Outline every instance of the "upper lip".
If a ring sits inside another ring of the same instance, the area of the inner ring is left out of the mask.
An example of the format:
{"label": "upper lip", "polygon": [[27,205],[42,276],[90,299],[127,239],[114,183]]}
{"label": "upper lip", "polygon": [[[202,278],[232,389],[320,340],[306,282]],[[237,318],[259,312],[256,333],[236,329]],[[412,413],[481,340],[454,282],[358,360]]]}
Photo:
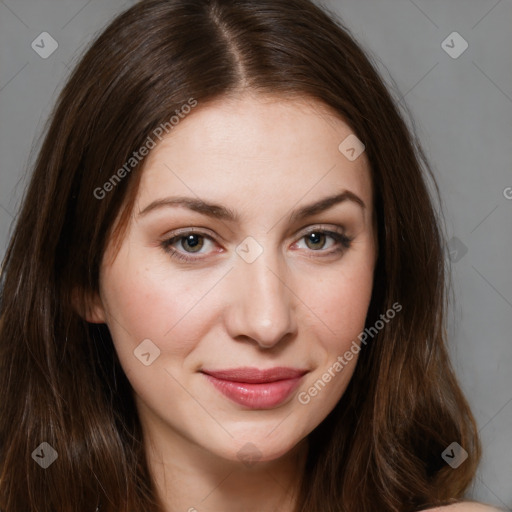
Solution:
{"label": "upper lip", "polygon": [[259,384],[257,383],[266,383],[289,379],[297,378],[303,376],[308,370],[299,369],[288,367],[278,367],[267,369],[260,369],[252,367],[239,367],[239,368],[216,370],[208,370],[204,369],[200,371],[215,378],[228,381]]}

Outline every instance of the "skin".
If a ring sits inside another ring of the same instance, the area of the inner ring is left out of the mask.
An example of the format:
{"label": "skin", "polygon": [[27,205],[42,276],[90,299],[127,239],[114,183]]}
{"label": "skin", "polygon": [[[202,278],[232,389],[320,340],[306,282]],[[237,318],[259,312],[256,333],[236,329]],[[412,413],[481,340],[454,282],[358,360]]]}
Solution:
{"label": "skin", "polygon": [[[291,511],[298,479],[307,449],[306,436],[328,415],[342,395],[356,366],[357,355],[305,406],[297,400],[296,394],[311,387],[362,332],[371,296],[376,252],[370,174],[364,153],[351,163],[337,148],[352,130],[319,104],[301,100],[265,97],[248,94],[199,106],[153,149],[146,159],[131,221],[117,255],[108,245],[100,272],[100,295],[95,299],[87,320],[107,323],[123,368],[134,389],[151,468],[166,511],[198,510]],[[251,410],[231,401],[210,384],[200,370],[234,368],[244,366],[266,369],[281,366],[308,370],[296,392],[276,408]],[[238,214],[237,222],[212,218],[182,206],[162,207],[140,214],[153,201],[172,196],[184,196],[220,204]],[[348,199],[303,220],[290,220],[291,211],[348,189],[365,203],[365,209]],[[197,260],[185,263],[171,257],[160,245],[185,227],[205,235],[199,253],[178,238],[173,249]],[[160,349],[160,356],[148,367],[134,356],[134,349],[145,339],[149,339]],[[250,264],[235,250],[248,237],[253,237],[264,251]],[[337,230],[354,239],[348,249],[329,236],[319,240],[306,235],[316,229]],[[254,452],[254,465],[239,457],[247,450]]]}
{"label": "skin", "polygon": [[486,505],[474,502],[466,502],[462,503],[459,503],[443,507],[438,507],[427,510],[434,512],[436,511],[451,512],[499,512],[499,510],[493,507]]}
{"label": "skin", "polygon": [[[118,253],[108,246],[101,266],[99,296],[94,298],[87,320],[108,324],[122,366],[134,390],[137,407],[143,427],[148,461],[165,511],[292,511],[298,482],[307,451],[307,435],[328,415],[345,391],[357,363],[357,353],[306,406],[298,401],[297,394],[310,388],[352,344],[363,329],[371,295],[377,248],[370,173],[365,154],[350,162],[337,148],[352,131],[348,125],[317,102],[246,94],[197,107],[147,156],[131,220]],[[252,410],[233,402],[213,387],[200,370],[234,368],[243,366],[265,369],[280,366],[307,369],[298,390],[277,407]],[[182,206],[165,206],[141,213],[154,201],[173,196],[185,196],[219,204],[237,213],[237,221],[212,218]],[[349,199],[301,220],[291,220],[291,211],[348,189],[365,203],[364,209]],[[194,260],[186,263],[171,257],[161,244],[185,228],[204,236],[195,239],[199,252],[178,237],[171,247]],[[159,348],[159,356],[146,367],[133,353],[145,338]],[[319,241],[305,235],[321,228],[340,231],[353,239],[348,249],[329,236]],[[251,236],[264,251],[250,264],[236,252]],[[249,462],[240,456],[248,450],[255,460]]]}

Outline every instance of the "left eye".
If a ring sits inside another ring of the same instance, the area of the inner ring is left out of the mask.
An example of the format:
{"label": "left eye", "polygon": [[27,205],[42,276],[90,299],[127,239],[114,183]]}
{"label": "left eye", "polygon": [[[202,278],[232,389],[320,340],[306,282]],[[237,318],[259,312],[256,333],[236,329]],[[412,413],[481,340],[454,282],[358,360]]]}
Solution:
{"label": "left eye", "polygon": [[325,249],[327,239],[335,240],[333,239],[335,238],[327,233],[328,232],[316,230],[309,233],[303,236],[300,240],[305,240],[305,243],[308,248],[317,251],[315,250]]}
{"label": "left eye", "polygon": [[[209,244],[214,244],[212,237],[204,233],[189,231],[163,241],[161,245],[165,252],[169,253],[171,257],[187,262],[196,261],[203,258],[191,256],[193,253],[201,254],[202,249]],[[305,240],[306,248],[313,252],[332,254],[342,252],[350,247],[351,239],[341,233],[319,229],[315,229],[303,234],[294,245],[298,245],[300,241]],[[181,249],[176,248],[177,245],[181,246]],[[328,245],[328,239],[332,241]]]}

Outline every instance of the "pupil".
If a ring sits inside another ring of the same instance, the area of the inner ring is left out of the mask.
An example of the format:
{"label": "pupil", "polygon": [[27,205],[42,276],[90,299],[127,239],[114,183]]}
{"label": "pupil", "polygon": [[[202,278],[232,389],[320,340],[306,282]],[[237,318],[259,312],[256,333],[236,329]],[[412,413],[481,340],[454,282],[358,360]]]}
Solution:
{"label": "pupil", "polygon": [[[198,240],[202,237],[200,235],[192,234],[185,237],[186,244],[190,247],[188,248],[196,249],[196,251],[192,251],[192,252],[196,252],[198,250],[202,247],[202,243]],[[185,245],[184,248],[186,249]]]}
{"label": "pupil", "polygon": [[309,236],[309,241],[314,245],[318,244],[321,242],[324,235],[321,233],[311,233]]}

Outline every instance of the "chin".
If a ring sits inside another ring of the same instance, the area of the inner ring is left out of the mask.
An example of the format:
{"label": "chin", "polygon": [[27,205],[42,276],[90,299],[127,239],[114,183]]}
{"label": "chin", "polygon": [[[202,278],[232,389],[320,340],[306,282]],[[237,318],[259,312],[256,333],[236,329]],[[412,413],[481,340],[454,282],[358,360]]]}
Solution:
{"label": "chin", "polygon": [[233,438],[229,438],[227,446],[225,443],[225,439],[222,447],[213,448],[211,451],[224,458],[231,461],[244,463],[247,466],[251,466],[257,463],[269,462],[277,460],[294,451],[300,447],[305,439],[307,434],[299,435],[297,432],[295,436],[290,432],[283,429],[278,433],[276,427],[279,423],[275,423],[262,431],[260,429],[252,434],[245,429],[245,433],[242,435],[233,434]]}

